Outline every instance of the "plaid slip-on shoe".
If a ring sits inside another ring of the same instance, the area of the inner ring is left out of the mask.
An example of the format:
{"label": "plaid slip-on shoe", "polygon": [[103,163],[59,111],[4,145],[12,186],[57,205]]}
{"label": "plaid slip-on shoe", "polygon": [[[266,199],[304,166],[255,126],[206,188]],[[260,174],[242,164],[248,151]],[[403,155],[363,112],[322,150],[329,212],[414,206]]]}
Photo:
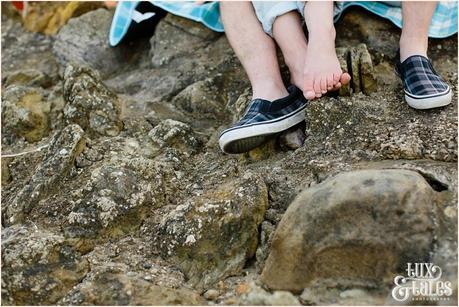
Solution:
{"label": "plaid slip-on shoe", "polygon": [[405,95],[405,99],[408,105],[416,109],[428,109],[445,106],[451,103],[452,97],[451,89],[448,85],[439,75],[434,69],[430,60],[424,56],[418,55],[414,55],[409,57],[401,63],[398,61],[396,65],[396,72],[401,79],[403,84]]}
{"label": "plaid slip-on shoe", "polygon": [[263,99],[254,99],[249,105],[243,117],[229,128],[220,133],[219,142],[220,147],[223,152],[233,154],[247,152],[261,145],[273,137],[278,133],[284,131],[301,122],[305,119],[304,109],[307,105],[307,101],[304,97],[302,91],[295,86],[291,85],[288,89],[289,95],[283,98],[271,102]]}

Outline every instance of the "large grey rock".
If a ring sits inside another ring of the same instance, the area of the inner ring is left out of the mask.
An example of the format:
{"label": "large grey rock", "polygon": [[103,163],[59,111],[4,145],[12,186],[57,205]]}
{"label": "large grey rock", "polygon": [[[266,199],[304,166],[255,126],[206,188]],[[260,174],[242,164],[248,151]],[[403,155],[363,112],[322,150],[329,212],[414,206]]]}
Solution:
{"label": "large grey rock", "polygon": [[16,225],[2,229],[2,304],[11,305],[26,305],[31,303],[45,305],[55,304],[60,297],[83,279],[89,269],[89,263],[67,243],[62,235],[53,233],[30,224],[26,226],[22,225]]}
{"label": "large grey rock", "polygon": [[217,38],[219,34],[208,29],[193,21],[180,17],[169,14],[166,18],[159,23],[155,31],[155,35],[150,40],[151,47],[150,54],[152,57],[152,62],[155,67],[158,67],[166,65],[173,60],[184,56],[185,55],[193,53],[194,50],[204,47]]}
{"label": "large grey rock", "polygon": [[70,19],[68,23],[59,30],[53,45],[53,51],[59,63],[64,67],[71,63],[79,65],[88,66],[99,71],[104,76],[108,75],[122,68],[127,59],[124,48],[113,48],[109,46],[108,37],[111,21],[113,16],[111,12],[105,9],[101,8],[78,17]]}
{"label": "large grey rock", "polygon": [[[52,46],[53,40],[51,37],[36,33],[32,33],[25,30],[21,23],[17,20],[8,19],[4,20],[3,9],[2,11],[2,29],[1,33],[2,51],[2,55],[1,59],[2,65],[2,78],[8,78],[20,71],[35,69],[39,71],[45,76],[51,80],[56,81],[58,77],[58,70],[59,66],[52,52]],[[11,3],[2,3],[2,6],[11,6]],[[6,85],[3,81],[1,85]]]}
{"label": "large grey rock", "polygon": [[159,248],[163,257],[176,263],[186,275],[190,283],[198,287],[208,286],[230,275],[240,273],[247,259],[251,258],[255,253],[258,240],[258,226],[262,222],[267,203],[267,189],[262,179],[258,176],[249,173],[240,179],[222,183],[216,190],[207,191],[202,195],[191,198],[164,217],[159,226],[154,241]]}
{"label": "large grey rock", "polygon": [[289,207],[277,228],[273,240],[271,253],[267,261],[261,277],[265,284],[273,289],[300,291],[317,279],[360,285],[365,284],[381,284],[384,279],[395,275],[399,267],[409,262],[422,262],[428,259],[434,239],[434,202],[437,194],[418,172],[402,170],[363,170],[340,174],[301,193]]}

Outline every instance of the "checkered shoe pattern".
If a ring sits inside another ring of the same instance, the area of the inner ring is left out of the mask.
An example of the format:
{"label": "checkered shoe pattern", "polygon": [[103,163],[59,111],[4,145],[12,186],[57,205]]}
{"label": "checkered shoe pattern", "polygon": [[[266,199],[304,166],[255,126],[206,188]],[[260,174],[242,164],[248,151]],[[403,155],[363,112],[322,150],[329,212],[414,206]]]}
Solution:
{"label": "checkered shoe pattern", "polygon": [[266,123],[283,117],[292,113],[298,110],[304,109],[306,107],[307,101],[302,94],[301,90],[292,85],[288,88],[289,96],[272,102],[267,100],[259,99],[254,99],[249,105],[243,117],[229,128],[222,132],[222,134],[228,131],[239,128],[243,126],[247,126]]}
{"label": "checkered shoe pattern", "polygon": [[430,60],[423,56],[415,55],[408,58],[402,63],[398,62],[396,66],[396,70],[401,79],[402,80],[405,92],[408,95],[427,97],[443,94],[449,90],[449,86],[438,74],[434,69]]}

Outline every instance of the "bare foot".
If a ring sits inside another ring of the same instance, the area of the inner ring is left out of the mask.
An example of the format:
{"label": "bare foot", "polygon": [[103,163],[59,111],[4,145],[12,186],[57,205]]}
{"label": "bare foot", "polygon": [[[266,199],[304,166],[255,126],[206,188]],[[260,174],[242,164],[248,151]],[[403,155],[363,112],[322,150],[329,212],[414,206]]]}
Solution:
{"label": "bare foot", "polygon": [[349,83],[351,76],[347,73],[343,73],[340,66],[339,61],[336,54],[334,41],[335,37],[335,30],[322,33],[310,37],[308,48],[306,55],[303,75],[304,79],[303,93],[307,99],[312,99],[317,98],[330,91],[339,89],[341,86]]}

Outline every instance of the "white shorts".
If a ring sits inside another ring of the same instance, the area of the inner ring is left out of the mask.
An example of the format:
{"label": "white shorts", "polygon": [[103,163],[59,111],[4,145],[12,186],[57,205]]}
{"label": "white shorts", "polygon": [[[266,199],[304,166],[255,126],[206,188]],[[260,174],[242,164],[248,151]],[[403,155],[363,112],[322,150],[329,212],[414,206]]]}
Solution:
{"label": "white shorts", "polygon": [[[304,11],[305,1],[252,1],[253,6],[255,10],[257,17],[262,25],[264,31],[272,37],[272,30],[273,24],[276,18],[291,11],[298,11],[304,19]],[[386,5],[390,6],[401,7],[401,1],[380,1]]]}
{"label": "white shorts", "polygon": [[253,6],[255,10],[257,17],[262,25],[264,31],[272,37],[272,30],[273,24],[276,18],[291,11],[298,11],[304,18],[304,9],[305,1],[252,1]]}

